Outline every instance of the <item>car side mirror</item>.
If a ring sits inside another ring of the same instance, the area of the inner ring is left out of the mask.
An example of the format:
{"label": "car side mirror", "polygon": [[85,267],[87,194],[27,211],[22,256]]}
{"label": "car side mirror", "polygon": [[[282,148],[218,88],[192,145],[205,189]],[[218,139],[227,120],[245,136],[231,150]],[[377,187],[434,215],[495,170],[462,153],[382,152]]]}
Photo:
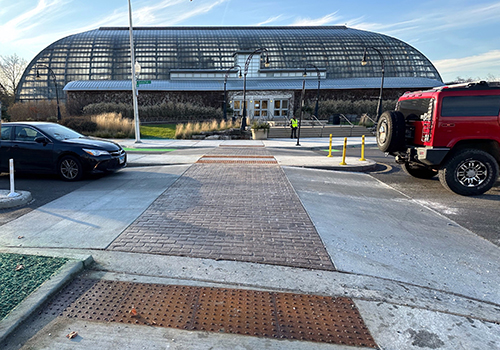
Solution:
{"label": "car side mirror", "polygon": [[38,136],[40,137],[37,137],[33,140],[37,143],[43,143],[45,145],[49,142],[47,138],[43,136]]}

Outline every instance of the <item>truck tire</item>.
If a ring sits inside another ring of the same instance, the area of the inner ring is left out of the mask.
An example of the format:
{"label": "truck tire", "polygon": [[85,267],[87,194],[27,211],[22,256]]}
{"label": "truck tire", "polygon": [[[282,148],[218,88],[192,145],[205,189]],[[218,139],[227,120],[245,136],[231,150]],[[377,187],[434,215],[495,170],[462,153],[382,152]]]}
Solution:
{"label": "truck tire", "polygon": [[460,195],[468,196],[481,195],[493,187],[499,175],[499,167],[497,162],[492,155],[484,151],[476,149],[467,149],[458,152],[445,162],[443,166],[439,171],[439,180],[444,187]]}
{"label": "truck tire", "polygon": [[406,163],[401,164],[403,171],[409,175],[410,175],[416,178],[423,179],[430,179],[437,175],[438,173],[437,171],[416,163],[404,162]]}
{"label": "truck tire", "polygon": [[385,111],[380,117],[377,123],[376,136],[378,148],[383,152],[393,153],[399,151],[405,151],[405,119],[403,114],[398,111]]}

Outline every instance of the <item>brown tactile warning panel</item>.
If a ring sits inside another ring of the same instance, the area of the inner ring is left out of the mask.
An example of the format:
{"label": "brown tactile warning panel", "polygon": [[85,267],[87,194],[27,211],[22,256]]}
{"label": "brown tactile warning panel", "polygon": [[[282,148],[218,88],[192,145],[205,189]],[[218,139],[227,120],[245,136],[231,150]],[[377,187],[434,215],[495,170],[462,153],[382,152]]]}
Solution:
{"label": "brown tactile warning panel", "polygon": [[337,298],[298,294],[219,288],[147,284],[110,281],[95,281],[83,279],[76,279],[51,302],[45,312],[52,313],[56,310],[62,316],[101,322],[115,322],[189,330],[217,332],[273,338],[289,339],[378,348],[369,332],[352,300],[344,297]]}
{"label": "brown tactile warning panel", "polygon": [[63,316],[73,318],[77,318],[101,321],[110,321],[116,314],[118,310],[117,307],[122,301],[129,291],[131,287],[131,283],[124,282],[104,281],[100,280],[83,293],[82,297],[75,301],[70,309],[63,312]]}
{"label": "brown tactile warning panel", "polygon": [[197,163],[215,163],[236,164],[277,164],[276,160],[269,161],[271,160],[252,160],[236,159],[232,160],[222,159],[203,159],[203,158],[199,160],[198,159]]}
{"label": "brown tactile warning panel", "polygon": [[232,155],[204,155],[203,158],[261,158],[265,159],[269,158],[270,159],[274,159],[274,156],[260,155],[236,155],[238,156]]}

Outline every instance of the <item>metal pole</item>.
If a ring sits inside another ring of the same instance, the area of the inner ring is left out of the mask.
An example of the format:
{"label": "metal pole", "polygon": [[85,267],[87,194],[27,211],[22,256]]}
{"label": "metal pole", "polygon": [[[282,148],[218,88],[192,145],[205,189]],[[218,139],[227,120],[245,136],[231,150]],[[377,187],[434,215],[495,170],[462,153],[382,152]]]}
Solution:
{"label": "metal pole", "polygon": [[223,120],[226,121],[227,121],[227,106],[226,108],[227,100],[226,86],[227,82],[227,74],[224,81],[224,89],[223,112]]}
{"label": "metal pole", "polygon": [[315,110],[315,115],[318,120],[319,118],[318,114],[319,104],[320,86],[320,79],[319,70],[318,72],[318,85],[316,101]]}
{"label": "metal pole", "polygon": [[362,161],[366,161],[365,156],[364,158],[365,152],[365,135],[362,135],[362,141],[361,154],[361,158],[358,160]]}
{"label": "metal pole", "polygon": [[244,79],[243,98],[243,112],[241,124],[241,128],[240,126],[241,131],[245,131],[246,127],[247,105],[246,107],[246,86],[247,68],[245,64]]}
{"label": "metal pole", "polygon": [[304,75],[303,81],[301,97],[299,120],[298,130],[297,137],[297,141],[296,146],[301,146],[299,142],[300,138],[301,122],[302,122],[303,112],[304,101],[305,91],[305,77]]}
{"label": "metal pole", "polygon": [[382,100],[383,94],[384,76],[385,74],[384,61],[381,55],[382,63],[382,71],[381,84],[379,98],[377,109],[377,117],[376,121],[378,122],[378,118],[379,119],[382,112]]}
{"label": "metal pole", "polygon": [[19,194],[15,192],[14,179],[14,163],[13,159],[10,159],[9,162],[10,183],[10,192],[8,195],[8,197],[15,197],[19,196]]}
{"label": "metal pole", "polygon": [[140,128],[138,107],[137,92],[137,85],[135,67],[135,60],[134,45],[133,36],[132,15],[131,0],[128,0],[129,10],[129,25],[130,47],[131,63],[132,77],[131,81],[132,81],[133,102],[134,114],[135,136],[135,143],[141,143],[140,136]]}
{"label": "metal pole", "polygon": [[37,64],[35,65],[36,71],[36,78],[37,80],[40,76],[39,77],[38,67],[42,67],[47,69],[48,71],[47,77],[52,76],[55,87],[56,95],[57,115],[57,120],[59,121],[62,119],[61,116],[59,100],[57,81],[56,83],[57,78],[54,72],[48,65],[41,64]]}
{"label": "metal pole", "polygon": [[377,123],[382,111],[382,107],[383,87],[384,83],[385,67],[385,62],[384,57],[380,51],[374,47],[370,46],[371,47],[365,47],[363,57],[361,62],[362,66],[367,64],[366,58],[367,60],[367,48],[370,48],[377,52],[381,61],[381,84],[376,114],[377,114],[375,122]]}
{"label": "metal pole", "polygon": [[343,151],[341,164],[340,162],[339,165],[347,165],[346,161],[345,163],[346,155],[347,141],[347,137],[345,137],[344,140]]}
{"label": "metal pole", "polygon": [[59,101],[58,92],[58,88],[57,86],[55,73],[49,68],[48,68],[52,73],[54,79],[54,83],[56,92],[56,96],[57,110],[57,120],[59,121],[62,119],[61,116]]}
{"label": "metal pole", "polygon": [[329,155],[326,157],[332,157],[332,134],[330,134],[329,147]]}
{"label": "metal pole", "polygon": [[249,67],[251,60],[255,54],[259,53],[260,54],[265,53],[266,55],[266,61],[265,63],[267,68],[269,66],[269,62],[268,58],[267,49],[265,48],[260,48],[255,50],[248,56],[248,57],[245,63],[244,72],[244,79],[243,100],[243,115],[241,125],[241,131],[245,131],[246,127],[247,108],[246,97],[246,79]]}
{"label": "metal pole", "polygon": [[238,65],[234,65],[226,71],[224,81],[224,92],[223,111],[223,120],[227,122],[227,81],[230,73],[232,69],[238,68],[240,73],[239,77],[241,78],[241,67]]}

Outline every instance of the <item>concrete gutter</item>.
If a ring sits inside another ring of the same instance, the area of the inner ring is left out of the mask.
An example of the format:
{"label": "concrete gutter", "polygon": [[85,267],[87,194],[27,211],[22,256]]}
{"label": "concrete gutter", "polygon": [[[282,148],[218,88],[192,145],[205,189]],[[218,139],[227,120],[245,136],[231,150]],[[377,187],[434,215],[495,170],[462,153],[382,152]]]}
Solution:
{"label": "concrete gutter", "polygon": [[89,266],[93,263],[94,259],[90,255],[85,258],[77,261],[73,260],[69,261],[51,278],[45,282],[35,291],[23,301],[2,320],[0,322],[0,344],[18,327],[44,304],[48,300],[58,292],[63,287],[68,283],[85,268]]}

